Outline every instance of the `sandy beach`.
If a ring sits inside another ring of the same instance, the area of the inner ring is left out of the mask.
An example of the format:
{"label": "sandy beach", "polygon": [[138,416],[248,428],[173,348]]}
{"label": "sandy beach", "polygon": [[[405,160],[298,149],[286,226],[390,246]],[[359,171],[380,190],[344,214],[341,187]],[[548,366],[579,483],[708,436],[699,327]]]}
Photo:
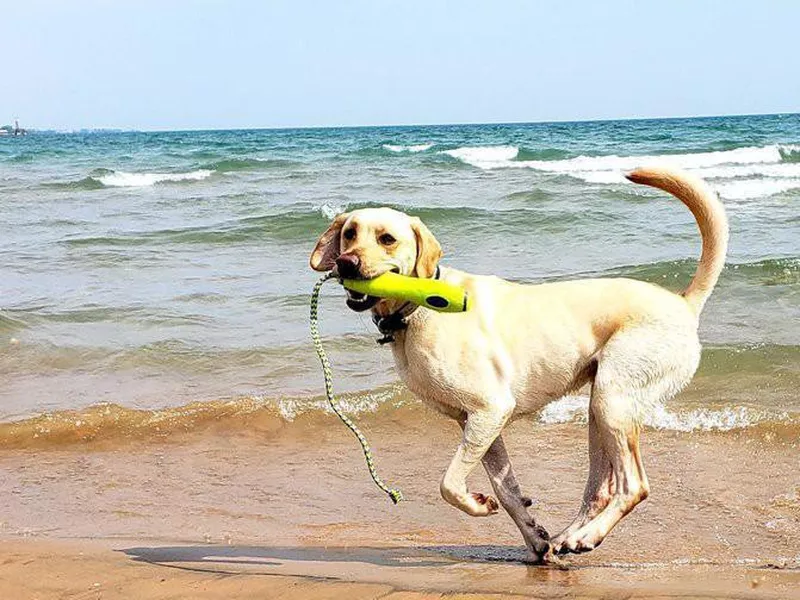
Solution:
{"label": "sandy beach", "polygon": [[229,546],[126,547],[125,542],[72,542],[6,541],[0,560],[0,592],[4,598],[21,599],[71,598],[92,599],[187,599],[280,598],[305,600],[323,598],[410,600],[428,598],[622,598],[633,600],[640,598],[764,598],[785,599],[798,597],[800,573],[781,566],[659,565],[603,565],[582,567],[527,567],[511,563],[464,560],[432,551],[408,548],[382,549],[360,548],[280,548]]}
{"label": "sandy beach", "polygon": [[[248,427],[205,424],[166,441],[156,438],[126,438],[0,450],[3,484],[0,565],[0,598],[195,598],[201,589],[205,598],[404,598],[496,594],[535,597],[638,598],[800,598],[800,492],[796,468],[800,458],[796,430],[778,427],[723,433],[644,432],[644,450],[653,489],[652,497],[623,521],[598,550],[544,567],[526,566],[517,531],[504,513],[485,519],[469,518],[446,505],[438,496],[438,479],[458,438],[457,427],[414,404],[361,419],[375,446],[379,466],[385,477],[402,488],[408,500],[395,507],[371,485],[356,443],[331,415],[308,414],[288,426],[253,417]],[[511,425],[506,441],[525,490],[536,499],[536,515],[552,533],[567,522],[577,508],[586,468],[585,431],[579,424],[545,426],[525,418]],[[482,473],[472,477],[472,489],[489,491]]]}
{"label": "sandy beach", "polygon": [[[377,600],[553,598],[563,600],[800,600],[800,78],[795,75],[800,2],[275,2],[74,2],[4,2],[0,49],[4,58],[0,102],[0,600]],[[463,429],[430,407],[437,407],[468,418]],[[426,287],[449,283],[464,288],[456,297]],[[498,493],[479,463],[486,458]],[[536,554],[528,553],[518,523]]]}

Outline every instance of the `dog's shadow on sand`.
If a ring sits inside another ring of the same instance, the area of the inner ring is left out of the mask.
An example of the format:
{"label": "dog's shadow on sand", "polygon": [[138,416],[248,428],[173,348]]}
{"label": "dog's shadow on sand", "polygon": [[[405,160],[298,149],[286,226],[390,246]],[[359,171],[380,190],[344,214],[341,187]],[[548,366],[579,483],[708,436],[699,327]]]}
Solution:
{"label": "dog's shadow on sand", "polygon": [[344,547],[238,546],[221,546],[194,545],[190,546],[137,547],[120,550],[135,561],[168,566],[195,564],[243,564],[257,566],[280,566],[286,562],[349,563],[363,563],[384,567],[440,567],[464,562],[499,563],[524,563],[526,556],[525,550],[517,547],[488,545],[470,546],[441,546],[377,548],[369,547]]}

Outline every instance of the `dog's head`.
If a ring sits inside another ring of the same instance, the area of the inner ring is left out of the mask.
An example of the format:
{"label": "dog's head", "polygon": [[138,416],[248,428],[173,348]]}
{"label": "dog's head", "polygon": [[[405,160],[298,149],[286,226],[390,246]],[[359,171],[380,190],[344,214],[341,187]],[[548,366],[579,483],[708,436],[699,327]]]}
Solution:
{"label": "dog's head", "polygon": [[[419,219],[389,208],[371,208],[358,210],[338,215],[319,239],[310,257],[310,266],[317,271],[327,271],[335,268],[340,277],[350,279],[370,279],[389,271],[424,278],[433,277],[442,254],[441,247],[429,230]],[[347,305],[353,310],[360,312],[375,307],[382,300],[348,290]]]}

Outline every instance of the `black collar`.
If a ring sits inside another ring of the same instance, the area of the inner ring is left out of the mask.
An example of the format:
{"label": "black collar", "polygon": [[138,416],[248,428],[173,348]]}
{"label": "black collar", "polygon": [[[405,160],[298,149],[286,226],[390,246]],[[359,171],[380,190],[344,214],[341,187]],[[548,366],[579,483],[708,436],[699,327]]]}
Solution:
{"label": "black collar", "polygon": [[[380,346],[395,341],[394,333],[407,329],[408,325],[407,318],[417,310],[418,306],[410,302],[406,302],[397,310],[385,316],[381,316],[377,314],[373,314],[373,321],[383,337],[378,339],[377,342]],[[438,264],[433,279],[439,280],[440,276],[440,268]]]}

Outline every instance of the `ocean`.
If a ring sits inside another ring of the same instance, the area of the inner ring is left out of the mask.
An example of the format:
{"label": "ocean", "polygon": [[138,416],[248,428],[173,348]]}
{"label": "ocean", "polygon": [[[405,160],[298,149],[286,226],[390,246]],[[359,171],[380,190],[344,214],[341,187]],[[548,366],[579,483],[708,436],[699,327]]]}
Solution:
{"label": "ocean", "polygon": [[[662,120],[319,129],[158,132],[34,132],[23,138],[0,138],[0,253],[0,443],[14,447],[99,438],[162,436],[224,423],[238,428],[259,417],[291,428],[301,414],[323,411],[322,376],[308,334],[308,296],[319,275],[308,268],[309,253],[334,214],[350,209],[388,205],[421,217],[442,243],[446,266],[528,282],[621,275],[654,282],[678,292],[688,284],[699,256],[700,238],[689,210],[665,194],[628,183],[620,174],[638,165],[665,162],[685,167],[708,180],[724,201],[732,228],[727,267],[702,316],[703,360],[691,388],[647,416],[647,426],[687,434],[700,430],[734,430],[800,424],[800,194],[800,114]],[[329,283],[321,305],[321,327],[344,404],[349,411],[390,419],[395,411],[414,413],[415,401],[399,383],[389,349],[380,347],[370,318],[347,311],[341,290]],[[551,403],[537,418],[543,426],[585,420],[586,399],[580,395]]]}

